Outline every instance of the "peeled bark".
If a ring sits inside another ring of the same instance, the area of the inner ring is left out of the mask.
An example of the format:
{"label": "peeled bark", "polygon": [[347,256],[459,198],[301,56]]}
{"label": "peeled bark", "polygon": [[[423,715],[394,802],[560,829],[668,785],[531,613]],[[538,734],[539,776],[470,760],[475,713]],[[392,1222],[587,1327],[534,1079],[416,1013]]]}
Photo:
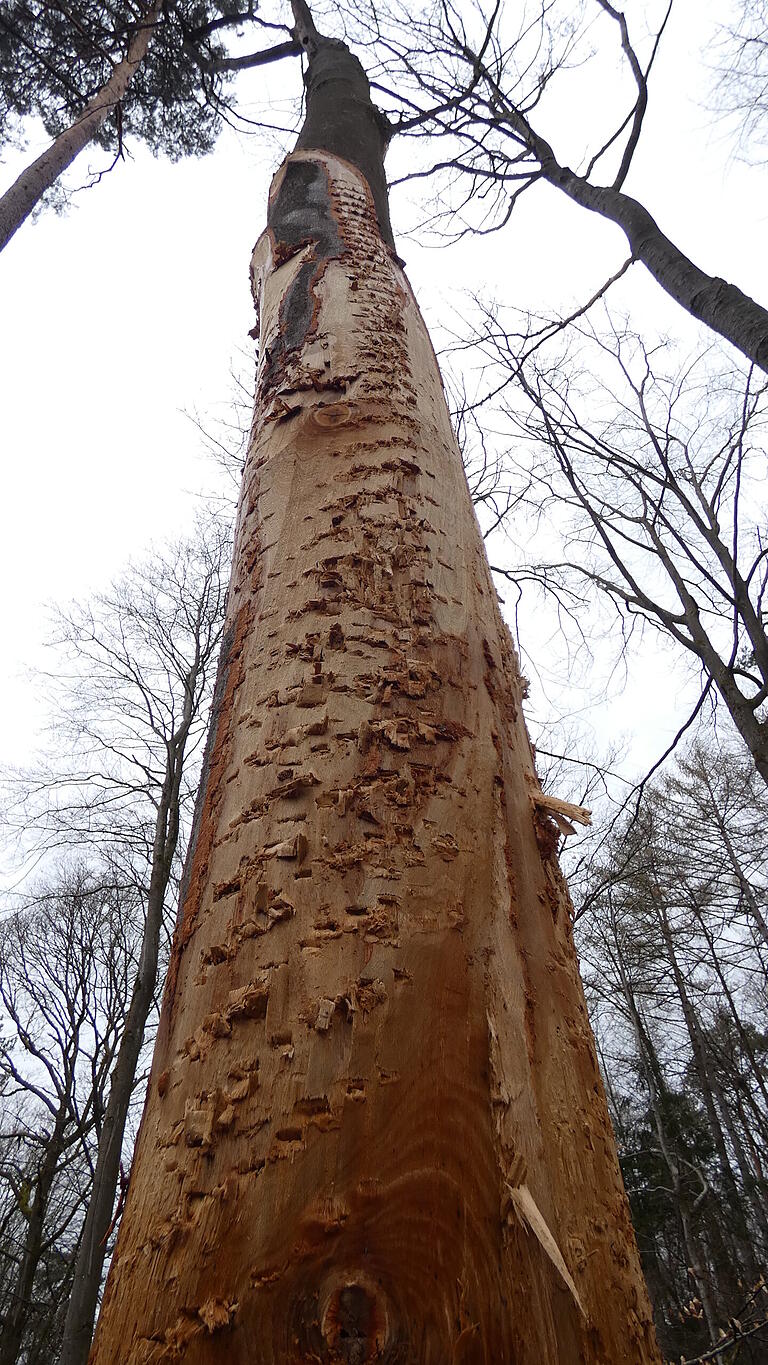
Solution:
{"label": "peeled bark", "polygon": [[153,0],[137,26],[124,58],[116,65],[109,79],[85,107],[80,117],[53,141],[49,147],[25,169],[12,185],[0,198],[0,252],[40,202],[43,196],[95,136],[112,110],[118,106],[125,95],[137,69],[145,57],[162,5],[162,0]]}
{"label": "peeled bark", "polygon": [[641,1365],[659,1360],[576,965],[567,892],[555,858],[557,832],[543,805],[521,709],[523,685],[511,639],[501,618],[430,341],[364,175],[339,152],[304,147],[286,160],[272,184],[268,227],[253,252],[254,292],[261,305],[261,349],[253,437],[244,476],[225,642],[206,766],[150,1084],[126,1207],[91,1359],[94,1365],[184,1362],[525,1362]]}

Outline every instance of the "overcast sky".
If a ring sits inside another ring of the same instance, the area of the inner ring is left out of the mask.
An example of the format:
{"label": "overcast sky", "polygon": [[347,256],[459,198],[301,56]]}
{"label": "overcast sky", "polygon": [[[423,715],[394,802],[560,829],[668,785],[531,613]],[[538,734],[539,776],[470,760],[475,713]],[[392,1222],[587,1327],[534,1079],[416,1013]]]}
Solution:
{"label": "overcast sky", "polygon": [[[217,482],[188,413],[224,415],[231,390],[230,369],[241,365],[253,317],[248,278],[250,251],[263,225],[268,181],[281,156],[276,143],[225,132],[212,156],[173,165],[134,147],[133,157],[91,191],[77,194],[70,212],[25,225],[0,258],[0,441],[5,479],[0,540],[0,761],[24,763],[35,747],[44,718],[36,686],[24,675],[27,665],[45,663],[46,603],[95,590],[149,542],[189,525],[199,493]],[[722,128],[711,128],[702,55],[722,6],[678,0],[654,77],[649,115],[628,189],[644,200],[669,235],[704,269],[731,278],[758,298],[767,296],[765,174],[737,161]],[[449,248],[424,246],[405,234],[419,212],[406,190],[393,193],[392,217],[411,280],[435,335],[468,308],[465,290],[485,290],[532,309],[565,308],[584,298],[627,254],[621,233],[543,187],[524,197],[509,226],[498,236]],[[663,747],[682,715],[683,672],[672,673],[669,657],[648,647],[626,689],[592,712],[597,738],[625,735],[634,772]],[[635,266],[635,277],[617,297],[639,320],[679,331],[679,312]],[[269,80],[281,96],[300,90],[298,66],[241,76],[245,93]],[[105,154],[90,149],[78,161],[69,183],[81,184],[105,163]],[[572,144],[563,155],[577,158],[584,125],[570,116],[563,120]],[[598,118],[600,80],[592,81],[592,109],[580,90],[579,119]],[[39,149],[33,138],[25,153],[2,166],[4,184]],[[389,174],[402,173],[408,145],[395,150]],[[525,645],[544,662],[549,645],[543,636]],[[534,698],[539,713],[564,700]],[[589,699],[583,689],[569,703],[583,709]],[[628,4],[630,18],[645,6]]]}

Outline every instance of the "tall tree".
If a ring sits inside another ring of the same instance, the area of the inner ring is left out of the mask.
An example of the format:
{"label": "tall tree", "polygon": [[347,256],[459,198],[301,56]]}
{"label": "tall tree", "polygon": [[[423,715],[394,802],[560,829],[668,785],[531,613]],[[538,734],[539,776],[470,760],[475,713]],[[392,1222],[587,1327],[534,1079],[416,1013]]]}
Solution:
{"label": "tall tree", "polygon": [[[67,636],[80,668],[88,667],[87,701],[79,697],[74,713],[81,741],[91,744],[91,758],[100,760],[96,776],[89,773],[94,800],[87,804],[88,819],[115,821],[115,806],[127,809],[121,790],[127,791],[143,847],[137,869],[134,845],[130,861],[139,874],[144,912],[138,960],[114,1063],[94,1160],[93,1180],[74,1266],[60,1357],[62,1365],[85,1361],[90,1346],[120,1168],[127,1119],[147,1024],[157,991],[163,927],[174,868],[183,834],[184,801],[189,785],[187,770],[205,725],[222,626],[225,595],[223,565],[229,550],[229,532],[211,519],[194,536],[134,567],[96,614],[91,606],[71,614]],[[84,812],[75,802],[75,823]],[[60,812],[71,829],[70,811]]]}
{"label": "tall tree", "polygon": [[[38,1344],[44,1346],[43,1359],[50,1359],[55,1344],[49,1339],[70,1279],[71,1266],[61,1257],[62,1245],[71,1253],[81,1223],[88,1168],[103,1127],[108,1076],[118,1051],[138,952],[136,889],[122,884],[108,863],[93,868],[82,863],[64,867],[33,890],[24,905],[5,919],[0,929],[0,1006],[9,1037],[0,1045],[0,1078],[6,1102],[0,1128],[0,1185],[8,1185],[14,1196],[13,1245],[3,1247],[3,1292],[0,1365],[34,1358]],[[48,1269],[59,1262],[52,1293],[45,1287]]]}
{"label": "tall tree", "polygon": [[172,902],[188,833],[223,623],[226,592],[224,573],[232,552],[229,527],[209,513],[187,537],[152,551],[121,574],[109,590],[59,612],[59,639],[53,671],[55,731],[62,751],[34,772],[16,774],[7,810],[37,854],[60,848],[79,848],[90,856],[109,848],[115,879],[132,897],[138,948],[120,1011],[120,1030],[109,1060],[99,1124],[87,1155],[92,1167],[78,1215],[78,1239],[72,1255],[70,1294],[64,1327],[63,1359],[84,1359],[89,1349],[124,1149],[127,1121],[141,1056],[167,954]]}
{"label": "tall tree", "polygon": [[[61,131],[52,144],[27,167],[0,199],[0,251],[4,248],[18,229],[78,155],[101,132],[110,115],[121,112],[123,101],[137,70],[146,56],[155,28],[159,21],[162,0],[153,0],[141,8],[138,22],[132,32],[125,51],[115,63],[101,87],[77,113],[72,123]],[[23,15],[15,15],[0,21],[0,33],[5,38],[25,27]],[[25,45],[29,44],[29,36],[24,34]],[[6,58],[3,65],[7,70],[9,64]]]}
{"label": "tall tree", "polygon": [[[747,881],[757,900],[764,898],[764,855],[734,874],[726,848],[748,842],[766,799],[752,772],[753,808],[746,799],[745,756],[699,743],[678,759],[675,771],[647,785],[638,813],[619,823],[602,847],[602,863],[591,868],[578,930],[592,1005],[643,1262],[649,1278],[661,1343],[672,1359],[717,1349],[721,1334],[738,1341],[743,1328],[759,1354],[767,1333],[762,1272],[767,1259],[764,1175],[768,1134],[764,1023],[766,977],[744,892]],[[710,817],[714,773],[718,792],[719,824]]]}
{"label": "tall tree", "polygon": [[161,151],[173,158],[211,150],[228,109],[224,92],[232,71],[296,51],[292,40],[246,58],[228,56],[220,39],[230,29],[246,26],[284,27],[259,18],[252,4],[239,5],[236,0],[173,0],[120,0],[107,6],[90,0],[6,0],[0,7],[0,145],[11,138],[28,115],[39,116],[53,141],[17,178],[0,198],[0,252],[49,191],[58,186],[59,178],[91,142],[115,150],[113,167],[124,152],[124,137],[138,137],[156,153]]}
{"label": "tall tree", "polygon": [[567,893],[554,856],[558,820],[586,814],[541,792],[521,712],[522,686],[511,641],[500,616],[429,339],[393,247],[383,169],[386,134],[362,68],[343,43],[319,35],[302,0],[294,0],[298,37],[308,56],[306,119],[296,148],[272,182],[268,222],[253,257],[254,288],[261,305],[261,351],[253,438],[246,466],[217,698],[147,1101],[126,1205],[91,1359],[97,1365],[120,1361],[425,1361],[659,1361],[578,976]]}

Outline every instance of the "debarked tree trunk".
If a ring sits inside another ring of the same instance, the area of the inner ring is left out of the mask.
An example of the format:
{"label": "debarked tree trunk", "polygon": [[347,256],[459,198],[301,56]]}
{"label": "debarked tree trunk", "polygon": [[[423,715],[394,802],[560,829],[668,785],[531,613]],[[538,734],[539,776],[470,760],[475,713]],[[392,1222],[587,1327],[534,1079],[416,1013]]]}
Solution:
{"label": "debarked tree trunk", "polygon": [[429,337],[360,170],[334,152],[305,148],[288,157],[272,185],[268,228],[254,250],[254,289],[261,306],[261,353],[253,437],[244,478],[226,637],[205,772],[149,1091],[127,1203],[91,1360],[98,1365],[221,1362],[256,1365],[308,1362],[642,1363],[659,1361],[576,964],[567,892],[555,859],[556,832],[543,808],[521,709],[522,679],[496,598]]}

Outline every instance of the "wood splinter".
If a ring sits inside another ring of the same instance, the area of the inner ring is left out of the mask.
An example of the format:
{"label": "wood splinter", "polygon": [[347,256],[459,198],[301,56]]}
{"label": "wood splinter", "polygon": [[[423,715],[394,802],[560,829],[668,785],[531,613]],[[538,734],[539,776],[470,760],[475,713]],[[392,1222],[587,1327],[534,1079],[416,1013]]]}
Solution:
{"label": "wood splinter", "polygon": [[592,822],[592,812],[586,808],[564,800],[539,790],[531,795],[531,800],[534,807],[545,811],[553,817],[562,835],[573,835],[577,832],[574,826],[574,822],[584,826],[590,826]]}
{"label": "wood splinter", "polygon": [[510,1213],[513,1209],[520,1223],[529,1231],[533,1232],[540,1245],[571,1294],[575,1303],[583,1317],[587,1320],[587,1315],[580,1298],[575,1284],[555,1239],[527,1185],[514,1186],[507,1182],[506,1187],[510,1200]]}

